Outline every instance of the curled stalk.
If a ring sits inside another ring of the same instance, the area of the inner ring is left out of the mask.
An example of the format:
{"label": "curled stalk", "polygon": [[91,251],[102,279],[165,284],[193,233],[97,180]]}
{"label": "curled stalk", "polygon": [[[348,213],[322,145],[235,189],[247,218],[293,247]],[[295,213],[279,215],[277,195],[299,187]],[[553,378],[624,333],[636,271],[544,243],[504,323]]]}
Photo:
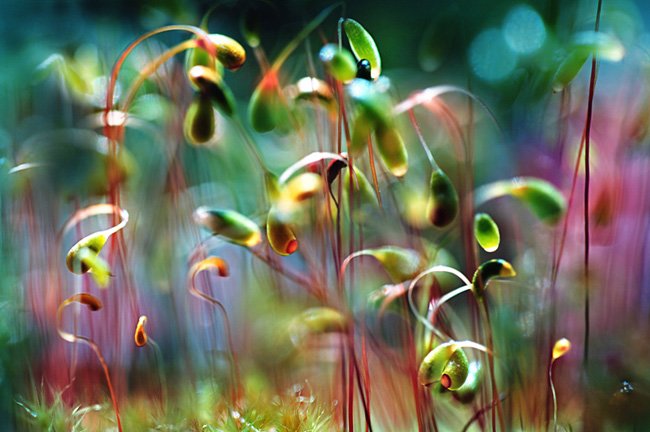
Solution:
{"label": "curled stalk", "polygon": [[127,211],[111,204],[97,204],[78,211],[70,218],[64,226],[61,232],[61,237],[78,223],[87,218],[92,216],[104,214],[120,214],[120,222],[110,228],[95,232],[81,239],[70,248],[66,256],[66,266],[71,273],[82,274],[90,272],[97,284],[104,289],[108,284],[110,275],[110,269],[108,263],[98,256],[110,237],[125,227],[129,219],[129,215]]}
{"label": "curled stalk", "polygon": [[190,294],[215,306],[219,309],[223,316],[226,335],[230,356],[231,376],[233,387],[232,402],[236,403],[241,395],[241,391],[239,381],[239,373],[237,360],[232,337],[232,332],[227,312],[224,306],[220,301],[201,291],[196,286],[196,276],[203,271],[212,271],[221,277],[229,277],[229,268],[226,261],[216,256],[211,256],[194,264],[190,269],[188,279],[188,289]]}
{"label": "curled stalk", "polygon": [[151,346],[156,360],[162,396],[163,412],[167,412],[168,391],[163,365],[162,356],[160,348],[153,338],[148,335],[145,328],[147,321],[147,315],[142,315],[139,319],[134,334],[134,342],[137,347],[143,347],[147,345]]}
{"label": "curled stalk", "polygon": [[552,373],[553,368],[555,361],[569,352],[571,348],[571,344],[569,340],[565,338],[557,340],[554,346],[552,352],[552,357],[549,366],[548,374],[549,378],[549,382],[552,394],[553,402],[553,430],[557,432],[557,401],[556,392],[553,380]]}
{"label": "curled stalk", "polygon": [[95,353],[100,363],[104,373],[116,417],[117,425],[119,432],[122,432],[122,428],[118,405],[110,377],[109,369],[103,356],[97,344],[90,338],[65,331],[62,327],[62,318],[63,310],[68,306],[74,303],[79,303],[85,305],[93,312],[100,310],[103,306],[99,299],[87,293],[80,293],[71,296],[62,302],[57,309],[56,322],[57,331],[60,337],[64,340],[71,343],[82,343],[88,345]]}
{"label": "curled stalk", "polygon": [[436,335],[439,339],[445,339],[445,337],[430,321],[420,314],[413,299],[413,291],[419,280],[428,275],[438,272],[448,273],[457,276],[465,285],[450,292],[441,297],[435,304],[432,311],[432,321],[435,322],[435,317],[440,306],[452,298],[472,288],[471,284],[467,277],[461,272],[451,267],[440,265],[436,265],[418,274],[411,282],[407,291],[407,297],[410,309],[413,314],[425,327]]}

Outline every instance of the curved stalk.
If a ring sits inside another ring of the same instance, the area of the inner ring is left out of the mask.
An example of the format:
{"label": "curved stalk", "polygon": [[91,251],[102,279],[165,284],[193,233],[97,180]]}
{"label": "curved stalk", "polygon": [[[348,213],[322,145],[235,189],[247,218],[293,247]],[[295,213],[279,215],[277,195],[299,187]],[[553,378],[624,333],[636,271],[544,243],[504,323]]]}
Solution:
{"label": "curved stalk", "polygon": [[407,297],[410,309],[418,321],[424,325],[429,330],[442,340],[446,337],[437,329],[423,316],[419,312],[413,299],[413,291],[418,281],[427,275],[438,272],[443,272],[452,274],[458,277],[465,285],[462,287],[449,293],[441,298],[448,297],[443,301],[447,302],[450,298],[463,292],[471,288],[471,283],[466,276],[459,271],[453,268],[447,266],[437,265],[426,270],[417,275],[411,282],[407,291]]}
{"label": "curved stalk", "polygon": [[226,310],[224,306],[220,301],[197,289],[195,280],[197,275],[204,271],[210,270],[217,271],[218,275],[222,277],[227,277],[229,273],[226,262],[217,257],[211,256],[196,263],[192,266],[189,272],[189,282],[188,291],[194,296],[210,303],[218,308],[222,314],[225,328],[228,347],[230,354],[231,371],[233,387],[232,402],[236,404],[240,396],[239,373],[230,324]]}
{"label": "curved stalk", "polygon": [[95,312],[103,307],[101,303],[96,297],[86,293],[80,293],[72,296],[63,301],[57,309],[56,320],[56,328],[60,337],[66,341],[72,343],[83,343],[89,346],[94,352],[100,363],[103,370],[109,391],[113,407],[116,417],[118,431],[122,432],[122,427],[117,399],[112,384],[109,371],[108,366],[102,354],[100,349],[94,341],[87,337],[67,332],[62,329],[62,314],[64,309],[71,304],[76,303],[80,303],[85,305]]}

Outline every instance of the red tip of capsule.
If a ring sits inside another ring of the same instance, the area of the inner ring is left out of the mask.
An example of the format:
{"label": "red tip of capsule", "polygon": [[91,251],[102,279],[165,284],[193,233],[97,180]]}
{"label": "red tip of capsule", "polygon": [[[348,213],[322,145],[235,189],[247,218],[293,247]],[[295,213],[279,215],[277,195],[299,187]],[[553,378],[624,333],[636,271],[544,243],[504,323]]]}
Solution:
{"label": "red tip of capsule", "polygon": [[298,248],[298,241],[294,239],[292,240],[290,240],[287,245],[285,251],[287,254],[291,254],[295,252]]}
{"label": "red tip of capsule", "polygon": [[452,381],[449,375],[445,374],[443,374],[440,381],[442,388],[443,386],[446,390],[447,389],[452,385]]}

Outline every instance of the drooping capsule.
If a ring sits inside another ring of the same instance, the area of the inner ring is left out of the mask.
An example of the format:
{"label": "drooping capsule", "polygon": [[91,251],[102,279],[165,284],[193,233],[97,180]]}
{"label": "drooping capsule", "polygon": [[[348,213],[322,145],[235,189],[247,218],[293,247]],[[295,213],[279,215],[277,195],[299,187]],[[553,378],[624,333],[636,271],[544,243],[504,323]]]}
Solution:
{"label": "drooping capsule", "polygon": [[426,386],[439,382],[443,388],[450,390],[456,390],[464,384],[469,374],[469,362],[465,353],[455,342],[447,342],[439,345],[426,355],[421,364],[418,372],[419,382]]}
{"label": "drooping capsule", "polygon": [[543,222],[552,225],[559,221],[566,211],[566,202],[564,197],[559,190],[546,181],[539,179],[526,177],[513,179],[510,191],[511,195],[523,202],[530,209],[533,214]]}
{"label": "drooping capsule", "polygon": [[555,342],[552,352],[552,362],[563,356],[570,351],[571,347],[571,343],[567,338],[562,338]]}
{"label": "drooping capsule", "polygon": [[193,214],[194,221],[199,225],[210,231],[214,235],[220,235],[233,243],[248,247],[253,247],[261,242],[261,235],[260,230],[257,224],[245,216],[233,210],[219,209],[211,209],[207,207],[198,207]]}
{"label": "drooping capsule", "polygon": [[289,222],[288,222],[281,217],[278,211],[275,207],[271,207],[267,219],[266,228],[268,241],[273,250],[280,255],[285,256],[293,254],[298,248],[298,241],[294,232]]}
{"label": "drooping capsule", "polygon": [[413,278],[421,271],[424,266],[424,261],[422,256],[414,250],[410,249],[393,246],[385,246],[380,248],[366,249],[356,252],[348,257],[347,261],[355,256],[365,255],[369,255],[375,258],[382,266],[394,283],[400,283]]}
{"label": "drooping capsule", "polygon": [[188,142],[194,145],[198,145],[203,144],[209,141],[214,137],[215,131],[215,119],[214,110],[210,98],[202,93],[198,93],[190,104],[185,115],[184,124],[184,133]]}
{"label": "drooping capsule", "polygon": [[146,345],[148,340],[148,337],[145,329],[145,325],[147,321],[146,315],[142,315],[139,319],[135,329],[134,338],[134,342],[137,347],[142,347]]}
{"label": "drooping capsule", "polygon": [[443,228],[452,223],[458,213],[459,205],[459,198],[457,192],[448,176],[440,168],[433,170],[430,181],[430,193],[427,204],[427,215],[430,222],[436,227]]}
{"label": "drooping capsule", "polygon": [[251,97],[248,108],[248,115],[251,126],[259,133],[268,132],[276,128],[280,119],[279,110],[285,109],[279,95],[279,84],[277,74],[270,70],[263,78],[255,89]]}
{"label": "drooping capsule", "polygon": [[375,134],[378,153],[382,161],[391,174],[399,178],[404,176],[408,170],[408,154],[404,143],[400,134],[394,125],[386,126],[379,125],[375,130]]}
{"label": "drooping capsule", "polygon": [[308,335],[320,335],[328,333],[344,332],[347,326],[347,321],[344,315],[337,310],[329,307],[315,307],[306,310],[291,321],[290,326],[290,336],[293,343],[297,345]]}
{"label": "drooping capsule", "polygon": [[452,393],[455,399],[464,404],[468,404],[473,402],[479,390],[483,375],[482,367],[480,361],[472,361],[469,365],[468,375],[464,383]]}
{"label": "drooping capsule", "polygon": [[500,242],[500,234],[498,226],[488,213],[476,213],[474,220],[474,236],[481,247],[488,252],[493,252],[498,249]]}
{"label": "drooping capsule", "polygon": [[202,94],[208,97],[214,104],[216,108],[226,116],[231,117],[234,115],[236,108],[236,103],[233,95],[228,86],[223,82],[221,78],[214,70],[204,66],[194,66],[189,70],[188,75],[189,79]]}
{"label": "drooping capsule", "polygon": [[349,51],[343,48],[339,48],[336,44],[326,44],[321,49],[319,53],[319,58],[324,64],[330,74],[337,80],[345,83],[355,78],[357,74],[357,66],[353,56]]}
{"label": "drooping capsule", "polygon": [[245,62],[246,58],[246,54],[245,50],[241,44],[235,40],[227,36],[220,34],[210,34],[209,38],[216,48],[216,57],[223,66],[230,70],[238,70]]}
{"label": "drooping capsule", "polygon": [[487,285],[490,279],[499,277],[502,278],[510,278],[516,276],[516,272],[510,263],[502,259],[492,259],[481,264],[474,274],[472,281],[472,291],[477,299],[482,299]]}

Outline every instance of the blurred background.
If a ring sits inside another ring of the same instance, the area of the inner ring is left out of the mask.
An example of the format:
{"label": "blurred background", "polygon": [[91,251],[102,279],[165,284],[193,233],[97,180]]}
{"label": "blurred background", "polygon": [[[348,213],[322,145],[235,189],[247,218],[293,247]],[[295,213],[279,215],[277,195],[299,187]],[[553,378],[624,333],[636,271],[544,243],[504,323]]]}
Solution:
{"label": "blurred background", "polygon": [[[229,374],[224,323],[214,308],[187,295],[187,269],[193,253],[202,247],[226,257],[234,271],[226,282],[212,275],[201,281],[226,306],[249,389],[285,391],[293,381],[321,387],[326,412],[335,411],[335,355],[324,354],[325,370],[307,354],[296,374],[280,330],[300,310],[318,303],[298,284],[282,278],[265,264],[232,244],[213,242],[193,224],[191,214],[200,205],[234,208],[262,224],[264,214],[261,178],[235,127],[222,118],[217,121],[217,139],[202,148],[183,145],[182,116],[192,92],[182,72],[183,56],[164,65],[135,98],[120,161],[124,207],[132,212],[122,264],[115,267],[110,290],[99,290],[91,279],[68,274],[62,266],[66,251],[78,238],[110,225],[108,218],[84,222],[83,226],[62,234],[61,228],[73,212],[103,199],[108,191],[105,167],[111,156],[99,139],[108,73],[123,49],[140,34],[167,24],[199,25],[206,12],[214,7],[207,21],[210,32],[226,34],[244,44],[243,19],[257,23],[264,54],[271,60],[330,1],[205,1],[173,0],[110,1],[3,0],[0,4],[0,372],[0,429],[5,430],[48,429],[30,420],[58,415],[46,410],[60,398],[61,406],[74,407],[106,402],[103,377],[90,350],[72,347],[56,335],[55,313],[60,302],[74,292],[92,290],[107,306],[98,319],[78,313],[116,371],[115,385],[125,410],[134,410],[133,418],[145,418],[143,400],[160,398],[159,372],[165,375],[176,418],[205,423],[224,390],[214,383]],[[515,203],[502,200],[485,206],[502,227],[503,246],[498,255],[511,260],[520,273],[515,292],[495,286],[494,332],[504,354],[503,381],[509,384],[506,401],[513,420],[519,412],[522,430],[544,430],[552,411],[547,382],[548,355],[555,339],[565,336],[575,342],[565,368],[557,371],[562,427],[575,430],[643,430],[650,425],[650,167],[649,149],[650,9],[643,1],[603,0],[600,30],[610,38],[593,41],[596,1],[381,1],[352,1],[337,8],[295,52],[281,71],[286,85],[313,71],[323,76],[317,52],[325,42],[336,41],[338,16],[354,17],[375,37],[394,100],[402,100],[418,89],[450,84],[469,90],[481,100],[469,109],[467,99],[452,95],[448,101],[463,128],[472,127],[474,158],[470,174],[460,163],[441,122],[418,112],[418,120],[440,164],[455,182],[467,177],[477,185],[514,176],[537,176],[550,181],[569,199],[586,116],[591,62],[585,58],[568,81],[558,86],[558,72],[580,43],[597,47],[599,57],[591,140],[591,202],[587,210],[591,223],[591,360],[587,367],[581,367],[584,332],[584,161],[577,165],[574,202],[567,220],[566,239],[558,283],[550,283],[552,263],[558,258],[561,229],[543,227]],[[409,234],[445,246],[456,266],[469,274],[459,233],[443,234],[422,225],[416,214],[427,176],[425,159],[407,120],[402,121],[414,168],[400,184],[380,177],[397,198],[388,212],[368,221],[366,244],[410,243]],[[252,134],[263,156],[277,174],[330,135],[308,127],[299,134]],[[117,94],[124,94],[140,67],[187,36],[170,32],[146,42],[129,58],[118,82]],[[243,118],[251,94],[261,76],[261,67],[248,45],[248,62],[237,72],[224,72]],[[306,254],[280,263],[313,278],[327,243],[321,233],[304,229]],[[135,321],[146,313],[160,351],[134,352],[132,340]],[[364,263],[358,290],[362,297],[385,284],[379,269]],[[440,415],[449,430],[460,430],[476,408],[459,407],[459,415]],[[393,380],[378,351],[375,360],[381,385],[394,389],[407,381]],[[408,401],[393,406],[403,430],[415,430]],[[401,347],[399,313],[383,342]],[[332,263],[322,263],[325,282],[333,275]],[[364,301],[350,299],[352,310],[366,310]],[[398,214],[403,224],[393,232],[391,223]],[[72,357],[80,364],[75,375],[69,371]],[[178,431],[195,426],[177,421]],[[391,405],[377,395],[376,406]],[[105,418],[111,415],[107,404],[100,410]],[[87,421],[88,430],[102,430]],[[469,307],[461,302],[460,315]]]}

